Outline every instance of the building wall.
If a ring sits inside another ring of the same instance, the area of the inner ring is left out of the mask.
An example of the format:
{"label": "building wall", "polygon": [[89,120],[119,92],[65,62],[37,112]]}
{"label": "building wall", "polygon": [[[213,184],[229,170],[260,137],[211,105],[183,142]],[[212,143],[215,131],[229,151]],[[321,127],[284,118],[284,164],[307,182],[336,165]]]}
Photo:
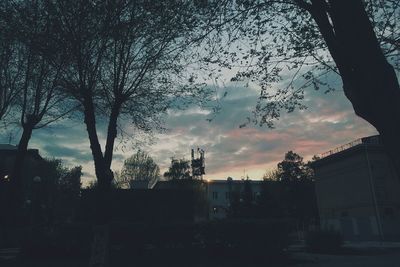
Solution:
{"label": "building wall", "polygon": [[[209,219],[223,219],[227,217],[230,206],[230,202],[232,194],[241,194],[244,189],[244,180],[211,180],[207,182],[207,198],[209,205]],[[250,181],[254,200],[261,194],[261,181]]]}
{"label": "building wall", "polygon": [[400,224],[400,183],[392,168],[390,161],[379,145],[366,145],[362,144],[323,159],[315,164],[316,184],[316,193],[322,228],[340,230],[346,240],[374,240],[383,238],[388,239],[398,239],[400,235],[400,228],[395,226]]}

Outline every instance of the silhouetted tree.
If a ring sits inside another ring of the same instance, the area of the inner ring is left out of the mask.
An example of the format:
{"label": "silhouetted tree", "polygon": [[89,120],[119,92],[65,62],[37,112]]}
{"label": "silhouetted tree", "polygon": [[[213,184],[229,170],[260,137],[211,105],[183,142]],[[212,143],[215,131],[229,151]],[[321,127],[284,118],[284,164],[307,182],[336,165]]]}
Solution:
{"label": "silhouetted tree", "polygon": [[191,179],[190,170],[190,165],[188,160],[182,159],[174,159],[174,157],[171,161],[171,166],[170,166],[168,171],[164,173],[164,177],[169,180],[178,180]]}
{"label": "silhouetted tree", "polygon": [[[96,176],[98,180],[98,189],[107,192],[110,188],[113,177],[111,166],[115,140],[118,133],[124,133],[124,127],[117,125],[121,117],[131,122],[132,129],[148,132],[162,128],[162,115],[171,107],[179,103],[176,98],[184,99],[203,93],[202,86],[196,86],[194,77],[183,73],[186,44],[196,19],[191,19],[193,15],[187,7],[190,3],[178,1],[147,2],[149,1],[79,1],[55,0],[48,3],[64,51],[69,55],[69,65],[63,74],[63,88],[82,105],[82,110],[94,161]],[[104,150],[98,137],[99,121],[107,121],[107,131]]]}
{"label": "silhouetted tree", "polygon": [[0,40],[0,121],[6,116],[15,100],[15,99],[18,94],[21,81],[20,79],[22,75],[23,67],[20,63],[21,52],[18,48],[16,37],[13,32],[14,30],[10,25],[10,20],[12,20],[12,12],[11,15],[6,1],[0,5],[0,36],[2,36]]}
{"label": "silhouetted tree", "polygon": [[[184,68],[183,64],[188,46],[187,41],[195,22],[192,11],[186,7],[192,3],[181,1],[145,1],[117,0],[107,1],[54,0],[46,2],[57,41],[62,44],[61,51],[68,56],[67,61],[68,67],[63,69],[61,84],[66,92],[82,106],[82,115],[86,128],[93,158],[97,182],[96,199],[97,220],[99,224],[107,224],[109,211],[109,194],[114,176],[111,167],[115,143],[118,133],[126,134],[125,130],[130,126],[130,132],[151,132],[162,129],[162,116],[168,109],[193,96],[201,94],[200,101],[204,100],[202,86],[196,86],[194,77],[183,73]],[[101,122],[106,122],[105,147],[101,145],[98,133],[102,126]],[[121,118],[125,119],[124,123],[119,124]]]}
{"label": "silhouetted tree", "polygon": [[313,180],[314,178],[312,170],[308,164],[303,163],[303,158],[296,153],[292,151],[288,151],[285,155],[284,160],[277,164],[277,177],[279,181],[288,182],[298,181],[303,180]]}
{"label": "silhouetted tree", "polygon": [[271,170],[267,170],[266,173],[263,174],[263,180],[270,181],[278,181],[279,177],[279,173],[278,169],[275,169]]}
{"label": "silhouetted tree", "polygon": [[234,218],[258,218],[262,217],[260,212],[264,212],[259,209],[258,203],[258,199],[260,195],[255,196],[252,185],[251,181],[248,176],[247,178],[243,180],[239,187],[232,187],[229,191],[229,203],[228,216]]}
{"label": "silhouetted tree", "polygon": [[42,195],[43,193],[42,199],[44,203],[49,224],[55,220],[62,221],[71,220],[74,216],[75,210],[79,201],[81,184],[82,168],[81,166],[76,166],[72,168],[66,167],[60,159],[44,159],[39,166],[38,175],[41,179]]}
{"label": "silhouetted tree", "polygon": [[246,217],[254,217],[256,214],[255,197],[254,199],[252,187],[251,180],[247,177],[243,182],[242,200],[240,204],[241,204],[241,216]]}
{"label": "silhouetted tree", "polygon": [[260,195],[257,200],[258,209],[257,210],[257,216],[263,218],[281,218],[284,214],[284,209],[282,205],[283,204],[280,200],[280,191],[281,193],[280,183],[276,179],[272,180],[268,179],[264,179],[262,185]]}
{"label": "silhouetted tree", "polygon": [[131,187],[131,181],[147,181],[150,183],[155,183],[160,177],[160,170],[158,166],[154,161],[149,154],[143,151],[139,150],[136,153],[123,162],[124,164],[120,174],[115,176],[119,187]]}
{"label": "silhouetted tree", "polygon": [[[306,108],[302,102],[305,89],[311,87],[317,89],[324,88],[328,91],[334,90],[335,86],[324,79],[327,75],[340,77],[345,96],[350,100],[356,114],[370,123],[379,131],[388,152],[393,159],[400,174],[400,138],[400,127],[397,122],[400,118],[400,91],[399,84],[395,71],[400,69],[398,33],[399,29],[398,16],[400,8],[398,1],[392,0],[385,1],[375,0],[369,1],[357,0],[351,1],[329,0],[288,0],[280,1],[266,0],[264,1],[223,1],[220,5],[223,19],[218,19],[220,27],[215,31],[218,37],[209,42],[211,56],[205,61],[210,64],[219,64],[224,67],[240,69],[233,80],[250,80],[258,83],[261,87],[260,100],[256,107],[254,123],[273,126],[273,120],[279,117],[282,110],[291,111]],[[292,78],[277,90],[273,88],[289,74]],[[220,39],[224,42],[227,46],[221,45]]]}
{"label": "silhouetted tree", "polygon": [[[68,107],[67,98],[62,93],[57,85],[60,76],[62,64],[62,56],[56,54],[57,48],[51,40],[49,17],[43,7],[46,1],[20,1],[16,2],[6,1],[1,6],[1,18],[7,33],[2,36],[3,43],[9,43],[2,52],[6,53],[3,69],[2,89],[14,116],[9,117],[10,122],[15,122],[21,126],[22,132],[18,147],[13,169],[10,175],[10,205],[12,211],[16,211],[20,207],[22,198],[22,173],[24,160],[27,153],[27,148],[34,129],[42,128],[61,118],[73,109]],[[7,50],[12,51],[7,60]]]}
{"label": "silhouetted tree", "polygon": [[277,177],[281,188],[281,194],[280,199],[282,207],[286,213],[286,215],[296,219],[300,225],[308,224],[317,218],[317,211],[314,178],[314,173],[310,167],[309,163],[305,164],[301,156],[292,151],[290,151],[285,154],[284,160],[277,164],[278,173]]}
{"label": "silhouetted tree", "polygon": [[55,200],[54,208],[53,212],[56,220],[66,221],[70,221],[74,219],[75,214],[77,207],[79,203],[80,195],[81,184],[82,168],[81,166],[77,166],[70,169],[67,169],[64,173],[59,179],[57,185],[57,194]]}

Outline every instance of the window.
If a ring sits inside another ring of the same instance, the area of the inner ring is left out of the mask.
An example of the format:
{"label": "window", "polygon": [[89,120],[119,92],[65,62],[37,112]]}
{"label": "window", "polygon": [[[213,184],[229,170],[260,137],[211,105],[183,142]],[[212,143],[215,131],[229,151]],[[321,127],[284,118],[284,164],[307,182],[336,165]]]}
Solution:
{"label": "window", "polygon": [[228,200],[230,199],[230,192],[225,192],[225,199]]}
{"label": "window", "polygon": [[215,200],[218,199],[218,192],[213,192],[212,196],[214,197],[211,197]]}

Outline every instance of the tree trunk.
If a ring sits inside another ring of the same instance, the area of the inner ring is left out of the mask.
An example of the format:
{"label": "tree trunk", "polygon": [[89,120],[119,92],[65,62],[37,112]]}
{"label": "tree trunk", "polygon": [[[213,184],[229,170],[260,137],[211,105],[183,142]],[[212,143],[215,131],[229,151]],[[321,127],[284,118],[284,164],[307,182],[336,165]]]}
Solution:
{"label": "tree trunk", "polygon": [[108,127],[106,145],[105,154],[104,158],[105,158],[106,167],[111,168],[112,158],[115,140],[117,136],[117,122],[120,112],[121,105],[119,101],[117,100],[116,100],[111,111]]}
{"label": "tree trunk", "polygon": [[104,158],[97,133],[94,106],[91,97],[86,97],[84,104],[84,120],[88,134],[90,146],[94,161],[96,178],[97,178],[97,185],[95,195],[95,214],[93,230],[94,237],[92,245],[91,259],[89,265],[99,267],[104,267],[109,265],[108,259],[109,251],[109,243],[108,234],[109,230],[108,225],[110,218],[110,203],[111,183],[113,179],[113,175]]}
{"label": "tree trunk", "polygon": [[309,11],[316,22],[342,77],[344,93],[352,104],[356,114],[370,123],[379,131],[387,152],[392,159],[398,175],[400,176],[400,134],[400,87],[394,69],[388,62],[383,53],[363,4],[361,0],[344,1],[340,0],[329,0],[329,9],[320,4],[326,0],[312,0],[313,6]]}
{"label": "tree trunk", "polygon": [[107,191],[111,184],[113,176],[111,170],[107,167],[98,137],[96,127],[96,123],[94,107],[91,97],[87,97],[84,102],[84,120],[88,134],[90,145],[95,167],[95,171],[96,177],[98,181],[98,188]]}
{"label": "tree trunk", "polygon": [[109,266],[109,224],[111,208],[110,206],[111,198],[111,183],[113,179],[113,174],[111,170],[111,166],[115,139],[117,136],[117,122],[120,111],[121,104],[118,102],[114,105],[111,111],[108,127],[105,151],[103,155],[96,131],[95,115],[93,105],[90,98],[85,107],[85,121],[89,137],[91,149],[95,164],[96,178],[97,176],[98,182],[96,196],[96,225],[94,228],[94,237],[90,262],[90,266]]}

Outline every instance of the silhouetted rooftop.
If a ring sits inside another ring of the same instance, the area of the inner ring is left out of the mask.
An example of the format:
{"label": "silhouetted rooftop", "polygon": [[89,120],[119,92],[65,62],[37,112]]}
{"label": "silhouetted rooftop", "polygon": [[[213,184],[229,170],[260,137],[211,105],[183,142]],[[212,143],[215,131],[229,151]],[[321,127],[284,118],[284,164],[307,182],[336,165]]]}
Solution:
{"label": "silhouetted rooftop", "polygon": [[313,167],[319,166],[326,163],[344,156],[348,156],[352,153],[356,153],[362,149],[374,150],[378,150],[384,152],[384,148],[381,139],[379,135],[375,135],[373,136],[365,137],[357,139],[351,142],[326,152],[319,155],[319,159],[312,163]]}
{"label": "silhouetted rooftop", "polygon": [[345,144],[323,153],[319,155],[319,158],[322,159],[324,158],[332,155],[349,149],[356,146],[365,145],[382,145],[382,143],[381,139],[379,135],[372,135],[374,136],[370,136],[357,139],[349,143]]}
{"label": "silhouetted rooftop", "polygon": [[17,146],[12,145],[8,144],[0,144],[0,150],[17,150]]}
{"label": "silhouetted rooftop", "polygon": [[[0,144],[0,152],[4,152],[2,154],[6,153],[8,155],[14,155],[17,151],[18,146],[13,145],[9,144]],[[40,156],[38,149],[28,149],[28,154],[32,155],[35,158],[40,160],[44,159]]]}
{"label": "silhouetted rooftop", "polygon": [[[236,180],[235,179],[229,180],[227,179],[223,180],[215,179],[217,180],[210,179],[212,180],[206,180],[207,183],[214,184],[224,184],[229,182],[237,184],[238,183],[243,183],[247,180],[244,179]],[[262,180],[248,180],[252,183],[255,184],[261,183],[264,181]]]}

